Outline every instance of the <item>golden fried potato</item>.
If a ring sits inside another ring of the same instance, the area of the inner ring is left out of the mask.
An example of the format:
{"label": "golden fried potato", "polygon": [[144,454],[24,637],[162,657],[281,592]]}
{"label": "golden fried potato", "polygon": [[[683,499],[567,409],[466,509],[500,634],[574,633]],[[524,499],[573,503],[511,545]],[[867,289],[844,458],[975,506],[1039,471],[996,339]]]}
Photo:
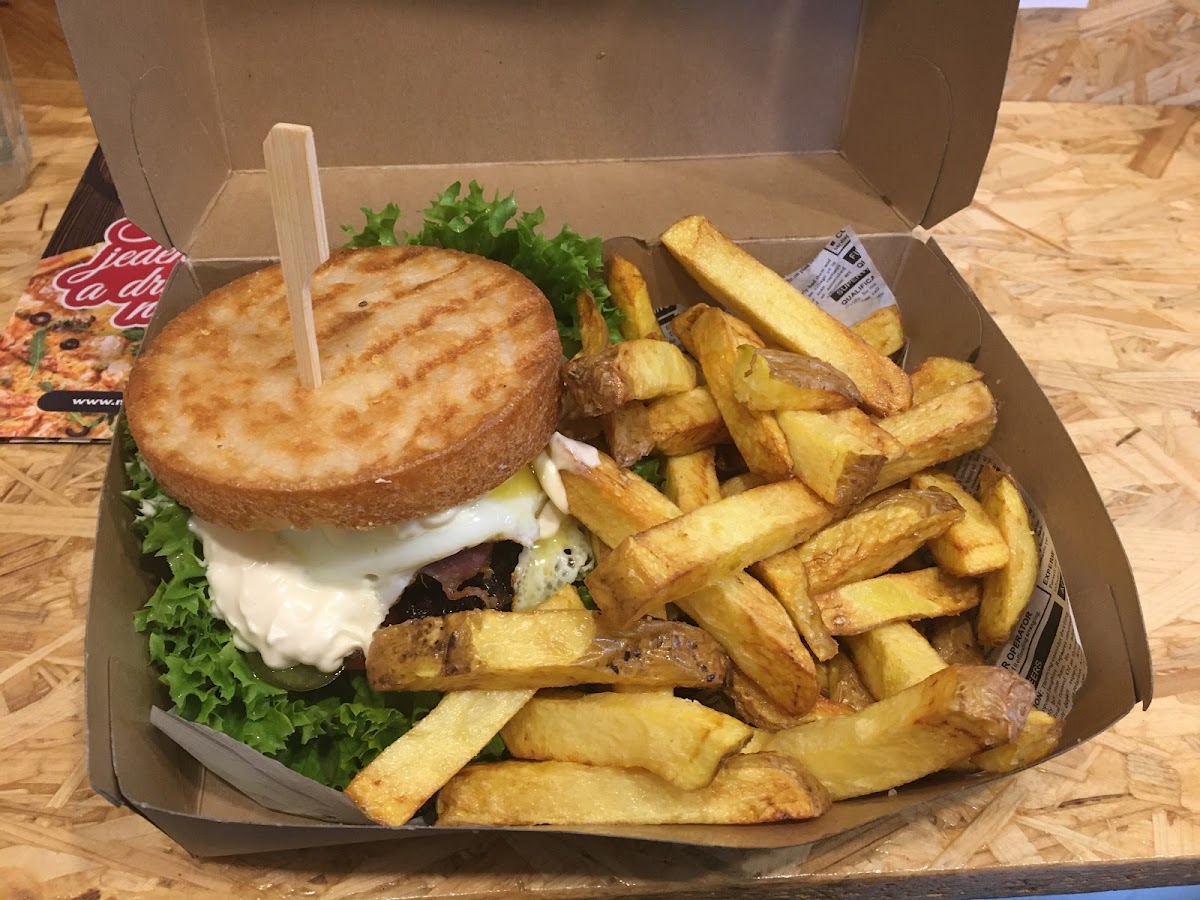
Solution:
{"label": "golden fried potato", "polygon": [[[778,705],[766,691],[736,667],[731,673],[725,692],[738,715],[742,720],[756,727],[772,731],[782,730],[822,718],[853,713],[853,707],[818,696],[810,710],[802,715],[796,715]],[[742,752],[749,752],[744,748]]]}
{"label": "golden fried potato", "polygon": [[739,752],[751,737],[752,729],[744,723],[694,701],[663,694],[607,692],[572,696],[538,696],[527,704],[500,732],[509,751],[517,759],[568,761],[590,765],[646,769],[685,791],[700,789],[710,784],[723,760]]}
{"label": "golden fried potato", "polygon": [[697,385],[695,368],[679,349],[665,341],[638,339],[612,345],[595,355],[578,357],[563,365],[563,377],[568,392],[585,417],[608,414],[633,400],[647,400],[691,390]]}
{"label": "golden fried potato", "polygon": [[993,773],[1003,774],[1027,767],[1053,753],[1060,743],[1064,726],[1063,721],[1035,708],[1030,713],[1025,726],[1015,741],[977,754],[971,758],[970,763],[976,769]]}
{"label": "golden fried potato", "polygon": [[535,608],[538,611],[573,610],[582,610],[587,609],[574,585],[565,585]]}
{"label": "golden fried potato", "polygon": [[827,417],[842,427],[859,437],[865,444],[875,447],[877,451],[885,456],[885,464],[898,458],[905,453],[905,447],[861,410],[856,407],[828,412]]}
{"label": "golden fried potato", "polygon": [[534,690],[471,690],[447,693],[436,707],[359,772],[344,791],[368,817],[384,825],[404,825],[448,781],[474,758],[500,730],[534,695]]}
{"label": "golden fried potato", "polygon": [[636,400],[625,404],[602,418],[603,429],[609,451],[617,463],[624,467],[629,467],[650,453],[654,448],[655,441],[650,422],[649,414],[645,404]]}
{"label": "golden fried potato", "polygon": [[662,243],[704,289],[768,340],[785,349],[808,354],[829,363],[849,377],[859,389],[865,406],[874,413],[888,415],[903,411],[911,405],[912,391],[907,375],[888,359],[869,346],[862,338],[815,305],[780,276],[736,245],[702,216],[690,216],[674,224],[661,237]]}
{"label": "golden fried potato", "polygon": [[[854,325],[850,328],[870,346],[883,356],[891,356],[904,346],[905,336],[898,306],[892,305],[877,311]],[[914,404],[917,402],[915,398],[916,386],[914,382]]]}
{"label": "golden fried potato", "polygon": [[986,661],[975,637],[972,622],[965,616],[959,615],[936,619],[928,623],[926,630],[926,638],[946,664],[984,665]]}
{"label": "golden fried potato", "polygon": [[680,510],[673,502],[647,482],[629,470],[620,467],[607,455],[599,453],[599,465],[591,466],[584,464],[562,469],[560,474],[571,512],[588,530],[610,548],[619,545],[625,538],[681,515]]}
{"label": "golden fried potato", "polygon": [[627,538],[584,579],[605,617],[619,626],[637,619],[651,606],[680,599],[759,560],[795,545],[829,522],[834,512],[799,481],[791,480],[765,485],[696,509],[684,515]]}
{"label": "golden fried potato", "polygon": [[810,589],[814,594],[826,592],[842,585],[871,578],[884,573],[963,516],[963,511],[949,494],[935,490],[898,490],[881,497],[872,496],[847,517],[821,530],[797,549],[808,573]]}
{"label": "golden fried potato", "polygon": [[946,357],[930,357],[921,363],[910,375],[913,387],[913,406],[919,405],[964,384],[982,380],[982,373],[968,362]]}
{"label": "golden fried potato", "polygon": [[657,322],[644,277],[634,264],[617,254],[613,254],[608,261],[607,274],[607,283],[615,305],[621,314],[621,335],[625,340],[644,339],[666,340]]}
{"label": "golden fried potato", "polygon": [[729,434],[715,402],[707,387],[697,387],[691,390],[653,401],[647,404],[647,411],[656,451],[666,456],[683,455],[730,440]]}
{"label": "golden fried potato", "polygon": [[714,451],[711,447],[690,454],[666,458],[664,462],[664,493],[685,513],[721,499],[721,489],[717,479]]}
{"label": "golden fried potato", "polygon": [[961,576],[977,576],[999,568],[1009,561],[1009,550],[999,530],[985,514],[981,505],[949,474],[939,471],[926,471],[913,476],[909,483],[916,489],[940,489],[954,497],[964,511],[964,517],[928,543],[936,563],[948,572]]}
{"label": "golden fried potato", "polygon": [[721,687],[728,673],[728,658],[713,638],[697,627],[664,620],[643,619],[622,630],[601,630],[591,610],[562,610],[507,613],[493,610],[472,610],[406,621],[376,631],[367,654],[366,668],[370,686],[379,691],[423,690],[452,691],[481,689],[510,690],[590,684],[627,684],[651,687]]}
{"label": "golden fried potato", "polygon": [[772,414],[751,412],[739,402],[733,394],[732,382],[737,346],[748,342],[748,336],[740,334],[733,318],[719,310],[708,308],[691,325],[686,346],[699,362],[709,389],[734,442],[750,470],[773,479],[786,478],[793,470],[785,438]]}
{"label": "golden fried potato", "polygon": [[587,290],[578,292],[576,299],[576,307],[580,330],[581,348],[575,358],[597,355],[609,346],[610,338],[607,323],[603,317],[592,294]]}
{"label": "golden fried potato", "polygon": [[759,348],[752,344],[743,344],[738,347],[733,371],[732,384],[734,396],[750,410],[758,412],[785,410],[807,410],[826,411],[856,406],[862,400],[857,389],[849,378],[826,362],[804,354]]}
{"label": "golden fried potato", "polygon": [[742,493],[752,488],[771,483],[772,479],[750,472],[747,472],[734,476],[721,483],[720,490],[722,498]]}
{"label": "golden fried potato", "polygon": [[591,766],[569,762],[506,762],[468,766],[444,787],[438,798],[438,826],[483,825],[708,824],[748,824],[814,818],[829,809],[829,794],[797,763],[776,753],[734,755],[723,765],[710,785],[698,790],[683,790],[645,770]]}
{"label": "golden fried potato", "polygon": [[824,680],[824,695],[834,702],[845,705],[857,711],[864,709],[875,701],[867,689],[848,654],[840,652],[832,658],[818,665],[818,678]]}
{"label": "golden fried potato", "polygon": [[777,413],[776,418],[785,436],[796,475],[826,501],[836,507],[845,508],[861,500],[871,489],[886,460],[878,447],[863,440],[859,435],[837,423],[833,418],[822,413],[791,410]]}
{"label": "golden fried potato", "polygon": [[879,792],[905,784],[973,756],[982,750],[1013,742],[1025,724],[1032,705],[1034,688],[1016,673],[997,667],[951,666],[936,672],[917,684],[850,716],[829,717],[777,733],[765,741],[767,749],[788,755],[814,774],[836,800]]}
{"label": "golden fried potato", "polygon": [[954,388],[902,413],[879,420],[878,425],[905,445],[905,454],[885,464],[875,484],[876,491],[891,486],[925,469],[984,446],[990,439],[995,427],[997,414],[994,398],[981,380]]}
{"label": "golden fried potato", "polygon": [[863,633],[846,637],[845,642],[857,670],[864,684],[876,700],[883,700],[919,683],[947,665],[925,638],[907,622],[895,622]]}
{"label": "golden fried potato", "polygon": [[1004,566],[984,576],[982,597],[977,622],[977,637],[984,647],[996,647],[1007,641],[1029,602],[1036,582],[1039,558],[1028,511],[1012,477],[988,466],[981,476],[981,504],[988,517],[1000,531],[1009,550],[1009,560]]}
{"label": "golden fried potato", "polygon": [[820,660],[828,660],[838,653],[838,647],[822,617],[821,609],[812,598],[809,588],[808,578],[803,559],[798,548],[791,548],[760,561],[751,568],[751,573],[757,578],[775,595],[816,658]]}
{"label": "golden fried potato", "polygon": [[908,621],[957,614],[980,604],[980,584],[976,581],[947,574],[934,567],[904,573],[884,575],[844,585],[831,591],[814,595],[813,599],[821,610],[823,619],[831,634],[842,636],[857,634],[897,621]]}

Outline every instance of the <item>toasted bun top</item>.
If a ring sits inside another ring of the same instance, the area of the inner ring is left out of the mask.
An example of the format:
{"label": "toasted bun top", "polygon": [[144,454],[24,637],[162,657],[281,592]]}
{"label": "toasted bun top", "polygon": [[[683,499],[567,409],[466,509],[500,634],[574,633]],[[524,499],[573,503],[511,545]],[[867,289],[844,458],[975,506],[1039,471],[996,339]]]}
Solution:
{"label": "toasted bun top", "polygon": [[125,406],[130,429],[149,467],[169,493],[203,519],[238,529],[306,528],[321,525],[365,527],[414,519],[464,502],[496,487],[545,447],[559,416],[561,351],[551,306],[534,284],[510,267],[457,251],[409,246],[336,251],[314,275],[311,295],[324,384],[309,390],[299,384],[280,266],[262,269],[216,290],[170,321],[135,364],[128,383]]}

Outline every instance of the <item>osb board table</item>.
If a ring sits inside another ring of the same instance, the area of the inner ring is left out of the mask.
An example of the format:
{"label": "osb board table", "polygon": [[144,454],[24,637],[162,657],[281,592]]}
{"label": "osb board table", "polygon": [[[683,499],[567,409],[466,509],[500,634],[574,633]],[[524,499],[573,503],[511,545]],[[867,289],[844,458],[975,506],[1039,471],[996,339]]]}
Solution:
{"label": "osb board table", "polygon": [[[1200,881],[1200,534],[1200,128],[1187,108],[1019,104],[1006,104],[975,205],[935,230],[938,238],[1024,356],[1067,424],[1108,504],[1133,562],[1152,639],[1157,679],[1156,701],[1148,712],[1135,711],[1111,731],[1035,770],[811,846],[770,852],[725,852],[597,840],[465,836],[210,861],[194,860],[132,812],[111,807],[88,788],[84,774],[81,657],[93,518],[105,447],[0,447],[0,897],[125,897],[213,893],[241,897],[492,897],[521,892],[544,897],[654,896],[713,897],[858,896],[990,896],[1031,891],[1100,889]],[[31,270],[95,143],[78,91],[71,82],[33,79],[21,83],[37,161],[30,190],[0,210],[0,314],[4,315]]]}

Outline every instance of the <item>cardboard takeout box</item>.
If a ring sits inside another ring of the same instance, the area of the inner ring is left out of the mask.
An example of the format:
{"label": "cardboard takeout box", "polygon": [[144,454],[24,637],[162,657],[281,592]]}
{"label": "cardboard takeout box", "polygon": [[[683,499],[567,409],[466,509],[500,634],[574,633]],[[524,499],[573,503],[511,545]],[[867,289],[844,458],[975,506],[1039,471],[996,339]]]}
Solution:
{"label": "cardboard takeout box", "polygon": [[[506,3],[373,0],[349,5],[328,0],[116,0],[58,0],[61,17],[99,137],[129,217],[155,238],[188,254],[161,301],[156,328],[208,290],[271,261],[276,249],[261,143],[276,120],[314,126],[330,233],[338,243],[338,223],[359,221],[358,208],[395,201],[411,214],[452,181],[478,179],[487,189],[514,190],[523,207],[544,206],[552,230],[565,220],[582,233],[622,239],[619,246],[646,267],[656,302],[666,304],[699,291],[654,240],[667,225],[686,214],[700,212],[783,273],[806,261],[845,223],[857,230],[898,299],[911,340],[910,364],[934,353],[974,358],[1001,405],[993,446],[1039,506],[1054,537],[1091,670],[1066,724],[1065,749],[1097,733],[1151,696],[1149,652],[1131,571],[1100,498],[1062,425],[1027,369],[937,246],[912,237],[913,226],[934,224],[970,202],[991,142],[1017,1],[948,4],[934,0],[780,0],[751,4],[706,0]],[[88,761],[91,784],[111,801],[130,805],[195,854],[220,854],[354,842],[439,832],[424,826],[395,829],[324,822],[267,810],[204,769],[149,723],[151,706],[167,702],[130,620],[158,580],[142,557],[121,492],[126,480],[115,448],[102,498],[86,643]],[[806,843],[975,783],[981,778],[940,777],[881,796],[843,802],[818,821],[783,825],[560,829],[741,848]]]}

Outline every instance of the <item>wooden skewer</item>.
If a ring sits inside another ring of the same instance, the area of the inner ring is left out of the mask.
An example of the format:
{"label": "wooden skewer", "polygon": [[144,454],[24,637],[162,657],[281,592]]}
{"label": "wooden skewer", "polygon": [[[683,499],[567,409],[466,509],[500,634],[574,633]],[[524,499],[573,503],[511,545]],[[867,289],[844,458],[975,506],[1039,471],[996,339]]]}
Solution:
{"label": "wooden skewer", "polygon": [[311,298],[311,282],[315,270],[328,259],[329,250],[312,128],[302,125],[279,123],[272,127],[264,143],[264,154],[294,343],[301,384],[309,388],[320,387],[322,380]]}

